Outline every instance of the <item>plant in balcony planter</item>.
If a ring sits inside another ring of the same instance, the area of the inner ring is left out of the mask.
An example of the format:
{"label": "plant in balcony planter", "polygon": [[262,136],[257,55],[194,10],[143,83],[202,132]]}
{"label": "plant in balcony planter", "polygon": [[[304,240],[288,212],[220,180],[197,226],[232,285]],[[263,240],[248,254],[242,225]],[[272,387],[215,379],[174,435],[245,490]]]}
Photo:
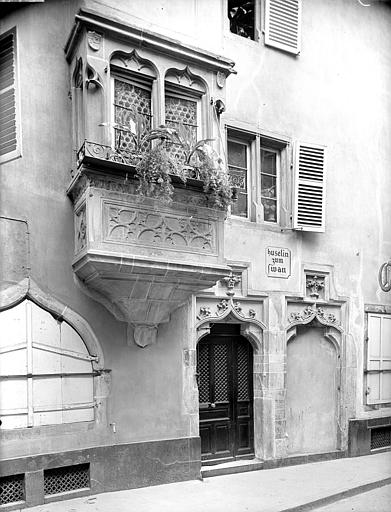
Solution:
{"label": "plant in balcony planter", "polygon": [[204,144],[197,149],[197,156],[198,160],[197,169],[199,177],[204,182],[204,192],[209,194],[211,206],[212,205],[226,210],[233,200],[233,195],[228,176],[223,161],[212,148],[208,144]]}
{"label": "plant in balcony planter", "polygon": [[173,143],[177,143],[177,138],[176,131],[164,126],[149,131],[143,139],[148,142],[159,140],[151,149],[145,152],[141,160],[136,166],[136,176],[139,180],[139,184],[137,191],[143,195],[157,198],[167,202],[171,202],[174,190],[171,179],[171,175],[177,175],[184,183],[186,179],[182,163],[167,151],[166,142]]}

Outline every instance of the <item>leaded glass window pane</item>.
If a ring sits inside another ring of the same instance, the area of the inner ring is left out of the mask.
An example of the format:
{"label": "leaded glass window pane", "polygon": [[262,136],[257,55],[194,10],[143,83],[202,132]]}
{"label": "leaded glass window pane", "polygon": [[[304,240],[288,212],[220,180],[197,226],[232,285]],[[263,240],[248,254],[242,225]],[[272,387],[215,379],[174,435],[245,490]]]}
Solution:
{"label": "leaded glass window pane", "polygon": [[134,138],[141,139],[151,128],[151,90],[119,79],[115,79],[114,84],[114,123],[120,126],[115,128],[115,141],[116,147],[122,151],[128,151],[132,152],[138,149],[145,150],[149,147],[149,143],[144,143],[139,149]]}
{"label": "leaded glass window pane", "polygon": [[[187,99],[175,96],[171,96],[167,95],[165,99],[165,117],[166,125],[177,130],[180,137],[183,140],[192,148],[197,142],[197,121],[197,101],[192,99]],[[183,151],[179,144],[173,144],[170,151],[173,156],[182,160],[184,159]]]}

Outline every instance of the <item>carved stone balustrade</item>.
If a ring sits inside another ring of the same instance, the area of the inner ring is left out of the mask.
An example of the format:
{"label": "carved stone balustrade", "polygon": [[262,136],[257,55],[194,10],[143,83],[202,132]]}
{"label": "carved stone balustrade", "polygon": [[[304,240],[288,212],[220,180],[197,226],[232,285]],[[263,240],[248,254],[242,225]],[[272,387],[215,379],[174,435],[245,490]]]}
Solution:
{"label": "carved stone balustrade", "polygon": [[[80,167],[69,188],[68,193],[74,204],[75,226],[75,255],[73,267],[77,277],[81,280],[84,291],[107,307],[117,319],[128,323],[131,327],[128,331],[128,344],[133,340],[142,347],[155,342],[158,324],[169,321],[170,313],[180,306],[193,294],[210,287],[230,272],[224,260],[223,233],[224,211],[207,206],[208,198],[200,187],[176,185],[173,202],[169,204],[155,199],[142,196],[136,192],[137,182],[134,178],[134,168],[106,155],[104,148],[95,154],[90,146],[88,154],[84,151],[79,157]],[[110,169],[105,169],[105,162],[110,164]]]}

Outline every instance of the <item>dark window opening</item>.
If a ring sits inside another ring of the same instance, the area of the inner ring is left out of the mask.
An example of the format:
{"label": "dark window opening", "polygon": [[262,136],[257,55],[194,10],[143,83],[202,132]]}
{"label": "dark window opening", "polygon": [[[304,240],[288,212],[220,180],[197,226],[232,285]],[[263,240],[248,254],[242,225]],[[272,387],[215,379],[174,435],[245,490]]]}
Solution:
{"label": "dark window opening", "polygon": [[230,31],[233,33],[243,37],[255,40],[255,0],[250,1],[246,0],[228,0],[228,17],[230,21]]}

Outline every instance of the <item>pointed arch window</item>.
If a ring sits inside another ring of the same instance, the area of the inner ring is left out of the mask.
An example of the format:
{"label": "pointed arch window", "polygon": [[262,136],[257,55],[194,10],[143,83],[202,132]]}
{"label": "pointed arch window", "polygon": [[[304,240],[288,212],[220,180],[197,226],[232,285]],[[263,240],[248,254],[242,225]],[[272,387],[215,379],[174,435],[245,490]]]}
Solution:
{"label": "pointed arch window", "polygon": [[94,375],[92,363],[96,358],[90,355],[82,339],[73,327],[66,322],[57,320],[48,312],[27,299],[18,305],[0,313],[0,417],[2,421],[1,429],[23,428],[44,425],[90,421],[94,420]]}

